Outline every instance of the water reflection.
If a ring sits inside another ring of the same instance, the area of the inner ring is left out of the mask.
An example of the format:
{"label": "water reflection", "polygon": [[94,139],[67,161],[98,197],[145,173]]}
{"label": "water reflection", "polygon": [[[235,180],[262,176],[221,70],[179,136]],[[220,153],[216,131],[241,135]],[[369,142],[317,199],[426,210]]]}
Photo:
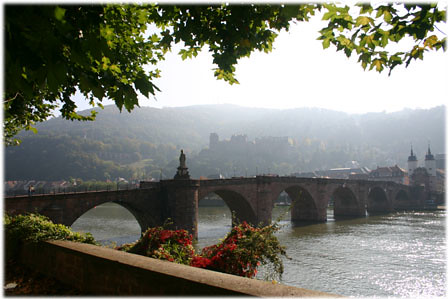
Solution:
{"label": "water reflection", "polygon": [[195,245],[196,249],[201,249],[207,246],[215,244],[222,238],[231,230],[231,226],[232,218],[230,210],[225,206],[221,207],[200,207],[198,213],[198,241]]}

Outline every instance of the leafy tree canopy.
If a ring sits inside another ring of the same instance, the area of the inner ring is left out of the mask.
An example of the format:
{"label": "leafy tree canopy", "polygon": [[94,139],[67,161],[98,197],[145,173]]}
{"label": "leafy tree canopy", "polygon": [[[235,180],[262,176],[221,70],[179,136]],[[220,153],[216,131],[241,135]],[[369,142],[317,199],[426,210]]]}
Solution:
{"label": "leafy tree canopy", "polygon": [[[380,72],[387,68],[391,71],[400,64],[408,65],[412,60],[423,59],[424,51],[445,49],[446,37],[440,38],[436,34],[438,22],[446,22],[446,12],[433,4],[390,4],[375,6],[361,4],[355,7],[342,6],[338,4],[254,5],[164,5],[149,4],[145,5],[57,5],[6,5],[4,29],[5,37],[5,72],[4,109],[4,140],[6,145],[19,144],[14,137],[21,129],[34,130],[33,123],[46,120],[55,109],[59,109],[63,118],[74,120],[93,120],[96,113],[84,117],[76,113],[76,105],[71,98],[78,89],[88,100],[92,106],[100,106],[103,99],[113,99],[120,110],[124,108],[130,112],[138,103],[138,93],[150,98],[160,91],[152,82],[161,75],[156,66],[175,43],[184,43],[179,53],[183,59],[194,57],[206,44],[212,54],[216,77],[232,84],[239,83],[235,77],[235,66],[240,58],[249,56],[255,50],[270,52],[276,37],[282,29],[287,30],[292,22],[307,21],[319,11],[324,11],[323,19],[328,21],[327,26],[320,31],[323,47],[335,46],[349,57],[356,53],[363,68]],[[398,52],[385,49],[390,42],[398,43],[405,37],[410,37],[413,41],[411,48]]]}

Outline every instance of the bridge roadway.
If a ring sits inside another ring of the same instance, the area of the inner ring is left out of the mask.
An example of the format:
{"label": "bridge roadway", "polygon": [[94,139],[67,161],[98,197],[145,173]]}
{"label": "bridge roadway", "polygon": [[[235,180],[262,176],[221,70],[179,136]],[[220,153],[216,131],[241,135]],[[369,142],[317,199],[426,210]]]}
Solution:
{"label": "bridge roadway", "polygon": [[351,180],[273,176],[257,176],[249,178],[243,178],[200,180],[183,179],[163,180],[159,182],[140,182],[140,189],[109,191],[100,191],[77,193],[68,193],[12,197],[4,198],[4,210],[11,214],[35,212],[45,215],[55,222],[70,226],[83,214],[96,206],[106,202],[114,202],[129,210],[135,217],[143,232],[149,227],[161,225],[169,218],[172,222],[172,229],[186,229],[197,238],[198,202],[212,192],[220,196],[239,221],[244,220],[257,225],[264,225],[270,223],[274,204],[280,193],[285,191],[292,200],[291,222],[324,222],[327,218],[327,207],[331,197],[334,201],[334,215],[336,219],[346,217],[365,217],[367,213],[387,213],[397,210],[424,207],[424,190],[420,187],[415,187],[382,181]]}

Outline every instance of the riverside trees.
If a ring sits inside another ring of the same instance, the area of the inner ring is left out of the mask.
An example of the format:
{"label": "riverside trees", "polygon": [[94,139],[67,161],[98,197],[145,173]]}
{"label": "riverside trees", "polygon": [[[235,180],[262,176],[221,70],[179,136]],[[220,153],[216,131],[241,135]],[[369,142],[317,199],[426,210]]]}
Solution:
{"label": "riverside trees", "polygon": [[[130,112],[138,103],[138,93],[142,94],[148,98],[153,97],[159,90],[152,81],[161,75],[156,66],[175,43],[184,43],[179,53],[183,59],[194,57],[206,44],[212,54],[216,78],[225,80],[231,84],[238,83],[235,77],[235,66],[240,58],[249,56],[255,50],[270,52],[276,37],[281,30],[288,30],[292,22],[308,21],[318,11],[324,11],[323,19],[328,21],[327,26],[320,31],[323,48],[333,45],[348,56],[355,55],[363,68],[380,72],[387,68],[391,71],[400,64],[409,65],[414,59],[423,59],[425,51],[444,49],[446,38],[441,38],[436,32],[438,23],[445,22],[446,13],[434,4],[392,4],[373,6],[367,4],[351,7],[332,4],[264,5],[161,5],[150,4],[146,5],[73,5],[67,6],[5,5],[5,89],[3,94],[4,102],[4,141],[6,145],[19,144],[14,137],[21,129],[33,130],[33,124],[47,119],[55,109],[59,109],[63,118],[74,120],[94,120],[95,112],[88,116],[76,114],[76,105],[71,98],[78,89],[86,98],[92,106],[100,106],[103,99],[112,99],[120,110],[124,108]],[[393,52],[387,48],[389,43],[399,43],[405,37],[410,37],[414,44],[408,49]]]}

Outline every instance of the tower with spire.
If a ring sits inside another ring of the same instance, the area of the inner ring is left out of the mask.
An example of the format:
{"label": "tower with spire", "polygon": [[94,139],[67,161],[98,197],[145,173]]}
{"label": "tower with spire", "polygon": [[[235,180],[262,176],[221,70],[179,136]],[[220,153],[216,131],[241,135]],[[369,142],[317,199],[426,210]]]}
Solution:
{"label": "tower with spire", "polygon": [[411,176],[416,168],[417,168],[418,162],[417,157],[414,155],[412,145],[411,143],[411,152],[409,157],[408,158],[408,176],[411,177]]}
{"label": "tower with spire", "polygon": [[431,154],[430,145],[429,143],[428,146],[428,151],[426,155],[425,156],[425,167],[429,175],[435,177],[436,175],[436,162],[433,155]]}

